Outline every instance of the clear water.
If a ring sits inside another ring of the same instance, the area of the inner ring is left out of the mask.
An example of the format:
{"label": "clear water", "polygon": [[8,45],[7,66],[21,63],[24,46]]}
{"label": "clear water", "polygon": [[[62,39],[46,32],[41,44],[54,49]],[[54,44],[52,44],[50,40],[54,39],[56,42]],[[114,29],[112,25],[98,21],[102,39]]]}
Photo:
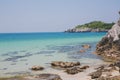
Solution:
{"label": "clear water", "polygon": [[[101,40],[101,38],[107,33],[103,32],[98,32],[100,33],[94,32],[76,33],[62,33],[57,32],[59,33],[6,33],[0,34],[0,76],[6,75],[14,72],[29,71],[30,71],[29,68],[34,65],[40,65],[45,67],[46,68],[51,69],[49,63],[51,63],[53,61],[79,61],[83,64],[90,64],[90,65],[102,63],[102,60],[96,55],[91,53],[95,50],[96,43]],[[80,53],[78,52],[82,49],[81,45],[83,44],[88,44],[92,46],[92,48],[87,50],[85,53]]]}

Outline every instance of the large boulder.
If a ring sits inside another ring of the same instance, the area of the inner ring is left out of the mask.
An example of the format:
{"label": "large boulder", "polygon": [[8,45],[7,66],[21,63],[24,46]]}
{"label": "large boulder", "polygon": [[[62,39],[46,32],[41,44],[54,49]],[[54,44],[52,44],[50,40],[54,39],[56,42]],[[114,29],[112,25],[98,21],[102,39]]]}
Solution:
{"label": "large boulder", "polygon": [[96,54],[101,55],[103,58],[104,59],[107,61],[115,61],[120,60],[120,18],[117,23],[116,21],[116,25],[115,23],[112,27],[105,36],[106,37],[103,37],[101,41],[97,44],[96,49]]}

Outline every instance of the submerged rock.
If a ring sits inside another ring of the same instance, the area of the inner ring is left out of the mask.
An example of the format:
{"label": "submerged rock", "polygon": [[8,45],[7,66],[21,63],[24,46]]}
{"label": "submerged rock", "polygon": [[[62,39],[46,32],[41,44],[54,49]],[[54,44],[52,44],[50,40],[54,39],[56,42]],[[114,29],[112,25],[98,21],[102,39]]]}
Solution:
{"label": "submerged rock", "polygon": [[86,51],[82,49],[78,52],[82,53],[86,52]]}
{"label": "submerged rock", "polygon": [[30,69],[34,71],[36,71],[43,70],[44,68],[45,67],[38,66],[34,66]]}
{"label": "submerged rock", "polygon": [[56,74],[39,74],[35,76],[18,76],[7,78],[0,78],[0,80],[62,80],[60,76]]}
{"label": "submerged rock", "polygon": [[31,56],[33,55],[31,53],[27,53],[24,55],[11,56],[10,57],[3,60],[4,61],[13,61],[13,62],[19,59]]}
{"label": "submerged rock", "polygon": [[40,74],[35,77],[36,79],[33,80],[62,80],[59,75],[55,74]]}
{"label": "submerged rock", "polygon": [[79,66],[80,64],[80,62],[67,62],[59,61],[55,61],[50,64],[54,67],[64,68],[68,68],[76,66]]}
{"label": "submerged rock", "polygon": [[117,23],[112,26],[112,27],[108,32],[105,37],[103,37],[101,41],[97,44],[96,49],[96,54],[100,55],[107,61],[115,61],[120,60],[120,18]]}
{"label": "submerged rock", "polygon": [[85,44],[81,46],[85,49],[88,49],[92,47],[88,44]]}

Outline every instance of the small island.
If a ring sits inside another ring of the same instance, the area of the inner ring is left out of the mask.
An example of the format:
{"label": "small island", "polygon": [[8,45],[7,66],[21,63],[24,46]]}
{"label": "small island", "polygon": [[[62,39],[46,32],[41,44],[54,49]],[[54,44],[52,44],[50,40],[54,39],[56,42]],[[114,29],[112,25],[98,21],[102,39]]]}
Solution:
{"label": "small island", "polygon": [[76,28],[66,30],[65,32],[107,32],[110,28],[111,30],[111,28],[115,23],[114,22],[110,23],[106,23],[101,21],[93,21],[82,25],[78,25],[74,27]]}

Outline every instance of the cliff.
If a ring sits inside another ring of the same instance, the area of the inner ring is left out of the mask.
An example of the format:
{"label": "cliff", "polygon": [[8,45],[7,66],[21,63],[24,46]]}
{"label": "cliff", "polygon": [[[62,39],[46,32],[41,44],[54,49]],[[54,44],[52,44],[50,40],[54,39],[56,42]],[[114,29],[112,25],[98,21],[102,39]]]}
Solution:
{"label": "cliff", "polygon": [[101,41],[97,44],[96,49],[96,54],[101,55],[103,58],[104,59],[107,61],[115,61],[120,60],[120,20],[119,18],[118,22],[115,23],[105,36],[106,37],[103,37]]}
{"label": "cliff", "polygon": [[97,28],[97,29],[90,28],[84,27],[86,28],[75,28],[66,30],[65,32],[106,32],[110,29],[101,29]]}

